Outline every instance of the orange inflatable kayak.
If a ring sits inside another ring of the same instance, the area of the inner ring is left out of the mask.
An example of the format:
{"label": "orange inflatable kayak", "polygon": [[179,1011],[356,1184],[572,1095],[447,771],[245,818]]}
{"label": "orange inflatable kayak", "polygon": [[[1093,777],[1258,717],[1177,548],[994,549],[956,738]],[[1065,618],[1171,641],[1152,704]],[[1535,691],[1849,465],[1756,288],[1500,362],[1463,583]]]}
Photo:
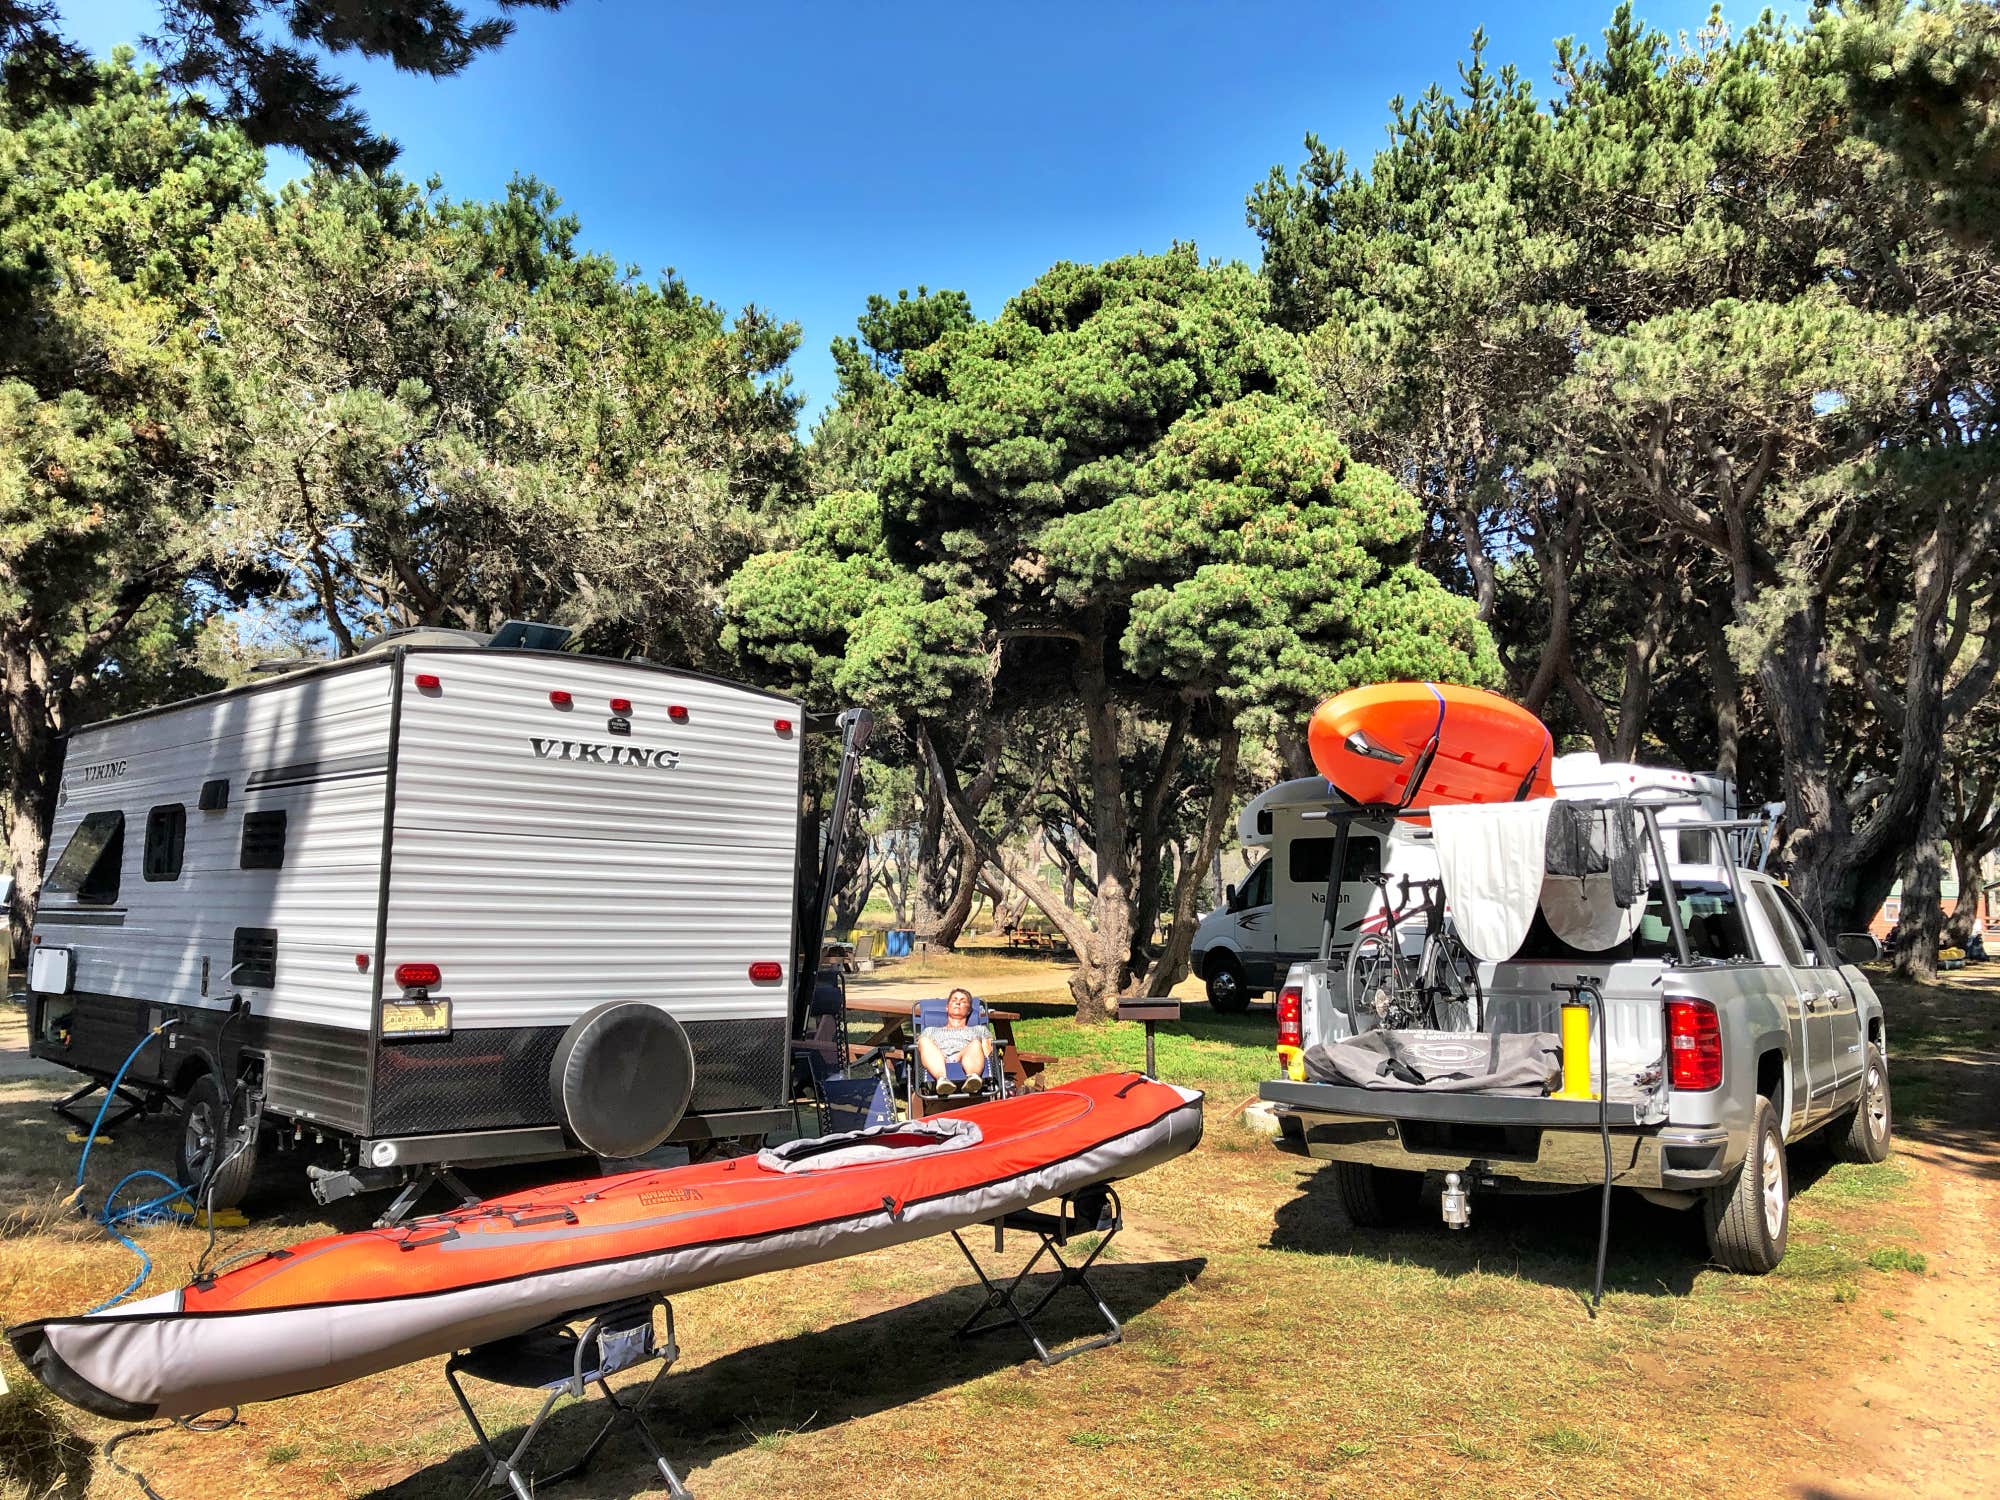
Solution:
{"label": "orange inflatable kayak", "polygon": [[1192,1149],[1202,1134],[1201,1094],[1131,1074],[1108,1074],[919,1121],[797,1142],[734,1160],[592,1178],[503,1197],[395,1226],[326,1237],[271,1252],[173,1292],[86,1316],[40,1320],[7,1329],[7,1338],[30,1371],[57,1395],[94,1413],[129,1420],[170,1417],[325,1388],[404,1363],[528,1331],[570,1312],[653,1292],[671,1293],[769,1271],[830,1260],[979,1223],[1097,1184],[1130,1176]]}
{"label": "orange inflatable kayak", "polygon": [[1338,790],[1359,804],[1391,806],[1415,813],[1436,804],[1499,802],[1554,795],[1549,771],[1554,752],[1549,731],[1533,713],[1495,694],[1477,688],[1422,682],[1393,682],[1352,689],[1321,702],[1309,722],[1308,740],[1314,765]]}

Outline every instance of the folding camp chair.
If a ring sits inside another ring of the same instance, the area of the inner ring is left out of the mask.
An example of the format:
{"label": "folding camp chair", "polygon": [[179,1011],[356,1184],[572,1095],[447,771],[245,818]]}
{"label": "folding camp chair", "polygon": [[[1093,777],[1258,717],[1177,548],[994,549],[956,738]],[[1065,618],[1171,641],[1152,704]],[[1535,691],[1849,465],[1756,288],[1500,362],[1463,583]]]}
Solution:
{"label": "folding camp chair", "polygon": [[[1086,1275],[1122,1226],[1122,1206],[1116,1192],[1107,1185],[1097,1185],[1061,1198],[1054,1213],[1031,1209],[1014,1212],[992,1222],[995,1253],[1004,1250],[1004,1231],[1009,1228],[1037,1235],[1041,1243],[1024,1267],[1003,1287],[989,1276],[957,1229],[951,1234],[986,1290],[986,1301],[958,1328],[956,1337],[969,1338],[1010,1327],[1020,1329],[1045,1367],[1083,1352],[1122,1341],[1122,1326]],[[1105,1333],[1052,1352],[1033,1321],[1066,1287],[1075,1287],[1095,1308],[1109,1330]],[[1056,1280],[1030,1308],[1022,1309],[1016,1295],[1046,1253],[1055,1263]],[[1072,1266],[1061,1254],[1072,1234],[1097,1233],[1100,1237],[1080,1262]]]}
{"label": "folding camp chair", "polygon": [[[583,1473],[615,1425],[628,1426],[649,1454],[675,1500],[688,1500],[689,1494],[644,1421],[643,1409],[678,1354],[672,1306],[665,1297],[656,1295],[577,1313],[534,1331],[454,1354],[444,1368],[447,1380],[488,1462],[467,1497],[488,1488],[507,1487],[518,1500],[531,1500],[534,1491]],[[594,1382],[612,1412],[576,1461],[531,1481],[522,1468],[523,1459],[559,1400],[566,1394],[581,1399]],[[497,1385],[550,1392],[540,1410],[509,1454],[502,1455],[480,1422],[459,1380],[461,1373]],[[651,1379],[629,1404],[610,1388],[607,1377],[653,1360],[660,1362]],[[655,1309],[665,1312],[665,1343],[656,1339]],[[572,1320],[588,1316],[591,1320],[579,1335],[570,1325]]]}
{"label": "folding camp chair", "polygon": [[790,1042],[794,1101],[809,1100],[816,1110],[818,1135],[859,1128],[893,1119],[894,1100],[882,1076],[881,1047],[851,1058],[844,975],[822,968],[807,1007],[808,1033]]}
{"label": "folding camp chair", "polygon": [[[913,1010],[911,1040],[907,1050],[907,1088],[906,1101],[909,1117],[915,1119],[940,1109],[948,1109],[1007,1095],[1008,1081],[1003,1064],[1002,1049],[983,1001],[974,997],[966,1024],[987,1029],[991,1041],[984,1070],[985,1092],[974,1096],[941,1096],[935,1092],[936,1082],[922,1066],[916,1043],[925,1030],[949,1025],[944,998],[918,1000]],[[955,1059],[947,1064],[947,1078],[963,1081],[967,1073]]]}

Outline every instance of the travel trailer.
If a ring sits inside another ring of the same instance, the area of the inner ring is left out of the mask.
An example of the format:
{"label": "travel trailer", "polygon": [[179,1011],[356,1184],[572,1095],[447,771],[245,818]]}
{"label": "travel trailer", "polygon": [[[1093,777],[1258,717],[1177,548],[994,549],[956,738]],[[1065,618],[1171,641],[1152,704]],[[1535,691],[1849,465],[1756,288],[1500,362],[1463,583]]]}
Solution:
{"label": "travel trailer", "polygon": [[31,941],[29,1014],[33,1053],[109,1084],[140,1109],[176,1101],[185,1119],[177,1181],[211,1183],[218,1207],[242,1196],[260,1148],[331,1141],[342,1165],[315,1169],[321,1197],[405,1183],[407,1197],[454,1164],[589,1152],[635,1156],[663,1140],[758,1134],[787,1121],[803,726],[797,702],[697,673],[534,648],[566,633],[514,623],[492,638],[465,632],[403,632],[358,655],[79,730],[69,743],[48,874]]}
{"label": "travel trailer", "polygon": [[[1320,776],[1285,781],[1250,800],[1239,817],[1238,838],[1245,848],[1266,851],[1240,884],[1230,887],[1224,905],[1202,918],[1191,945],[1191,971],[1205,981],[1210,1004],[1220,1011],[1242,1011],[1255,997],[1275,990],[1291,965],[1320,957],[1335,831],[1327,812],[1349,805]],[[1334,927],[1336,952],[1351,945],[1379,896],[1374,877],[1381,871],[1415,880],[1437,876],[1426,830],[1392,820],[1355,822],[1351,831]],[[1411,933],[1420,941],[1420,924]]]}

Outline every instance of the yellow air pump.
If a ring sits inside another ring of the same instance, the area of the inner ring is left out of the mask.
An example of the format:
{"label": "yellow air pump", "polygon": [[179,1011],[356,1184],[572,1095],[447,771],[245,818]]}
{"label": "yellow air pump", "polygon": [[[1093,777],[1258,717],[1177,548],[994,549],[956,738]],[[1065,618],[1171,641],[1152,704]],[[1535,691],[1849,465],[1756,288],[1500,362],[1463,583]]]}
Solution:
{"label": "yellow air pump", "polygon": [[[1584,996],[1595,994],[1587,983],[1553,986],[1569,996],[1561,1006],[1560,1037],[1562,1064],[1562,1087],[1551,1097],[1568,1100],[1593,1101],[1599,1097],[1591,1082],[1590,1052],[1592,1004]],[[1604,1025],[1600,1006],[1598,1025]]]}

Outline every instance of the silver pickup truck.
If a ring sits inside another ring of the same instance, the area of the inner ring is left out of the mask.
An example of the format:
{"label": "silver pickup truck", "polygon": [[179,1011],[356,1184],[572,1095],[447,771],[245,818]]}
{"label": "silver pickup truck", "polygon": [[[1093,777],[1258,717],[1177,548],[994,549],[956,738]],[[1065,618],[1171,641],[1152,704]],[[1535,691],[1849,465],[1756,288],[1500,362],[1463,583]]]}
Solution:
{"label": "silver pickup truck", "polygon": [[1599,1187],[1605,1179],[1604,1132],[1610,1141],[1610,1181],[1661,1204],[1701,1210],[1715,1260],[1737,1272],[1768,1273],[1786,1253],[1789,1195],[1786,1145],[1821,1131],[1844,1158],[1879,1162],[1892,1141],[1886,1033],[1881,1002],[1854,963],[1866,938],[1829,945],[1780,883],[1732,863],[1669,867],[1666,880],[1655,879],[1637,930],[1615,950],[1592,954],[1568,949],[1538,917],[1523,946],[1508,962],[1480,965],[1476,1030],[1490,1034],[1557,1033],[1564,992],[1579,984],[1600,994],[1605,1026],[1590,1041],[1593,1086],[1603,1101],[1520,1092],[1442,1092],[1314,1081],[1306,1066],[1315,1045],[1368,1030],[1346,994],[1344,955],[1329,943],[1316,960],[1291,968],[1279,997],[1280,1055],[1287,1076],[1261,1086],[1279,1121],[1281,1148],[1330,1163],[1339,1199],[1357,1227],[1401,1222],[1417,1211],[1426,1177],[1443,1178],[1445,1219],[1461,1228],[1481,1192]]}

